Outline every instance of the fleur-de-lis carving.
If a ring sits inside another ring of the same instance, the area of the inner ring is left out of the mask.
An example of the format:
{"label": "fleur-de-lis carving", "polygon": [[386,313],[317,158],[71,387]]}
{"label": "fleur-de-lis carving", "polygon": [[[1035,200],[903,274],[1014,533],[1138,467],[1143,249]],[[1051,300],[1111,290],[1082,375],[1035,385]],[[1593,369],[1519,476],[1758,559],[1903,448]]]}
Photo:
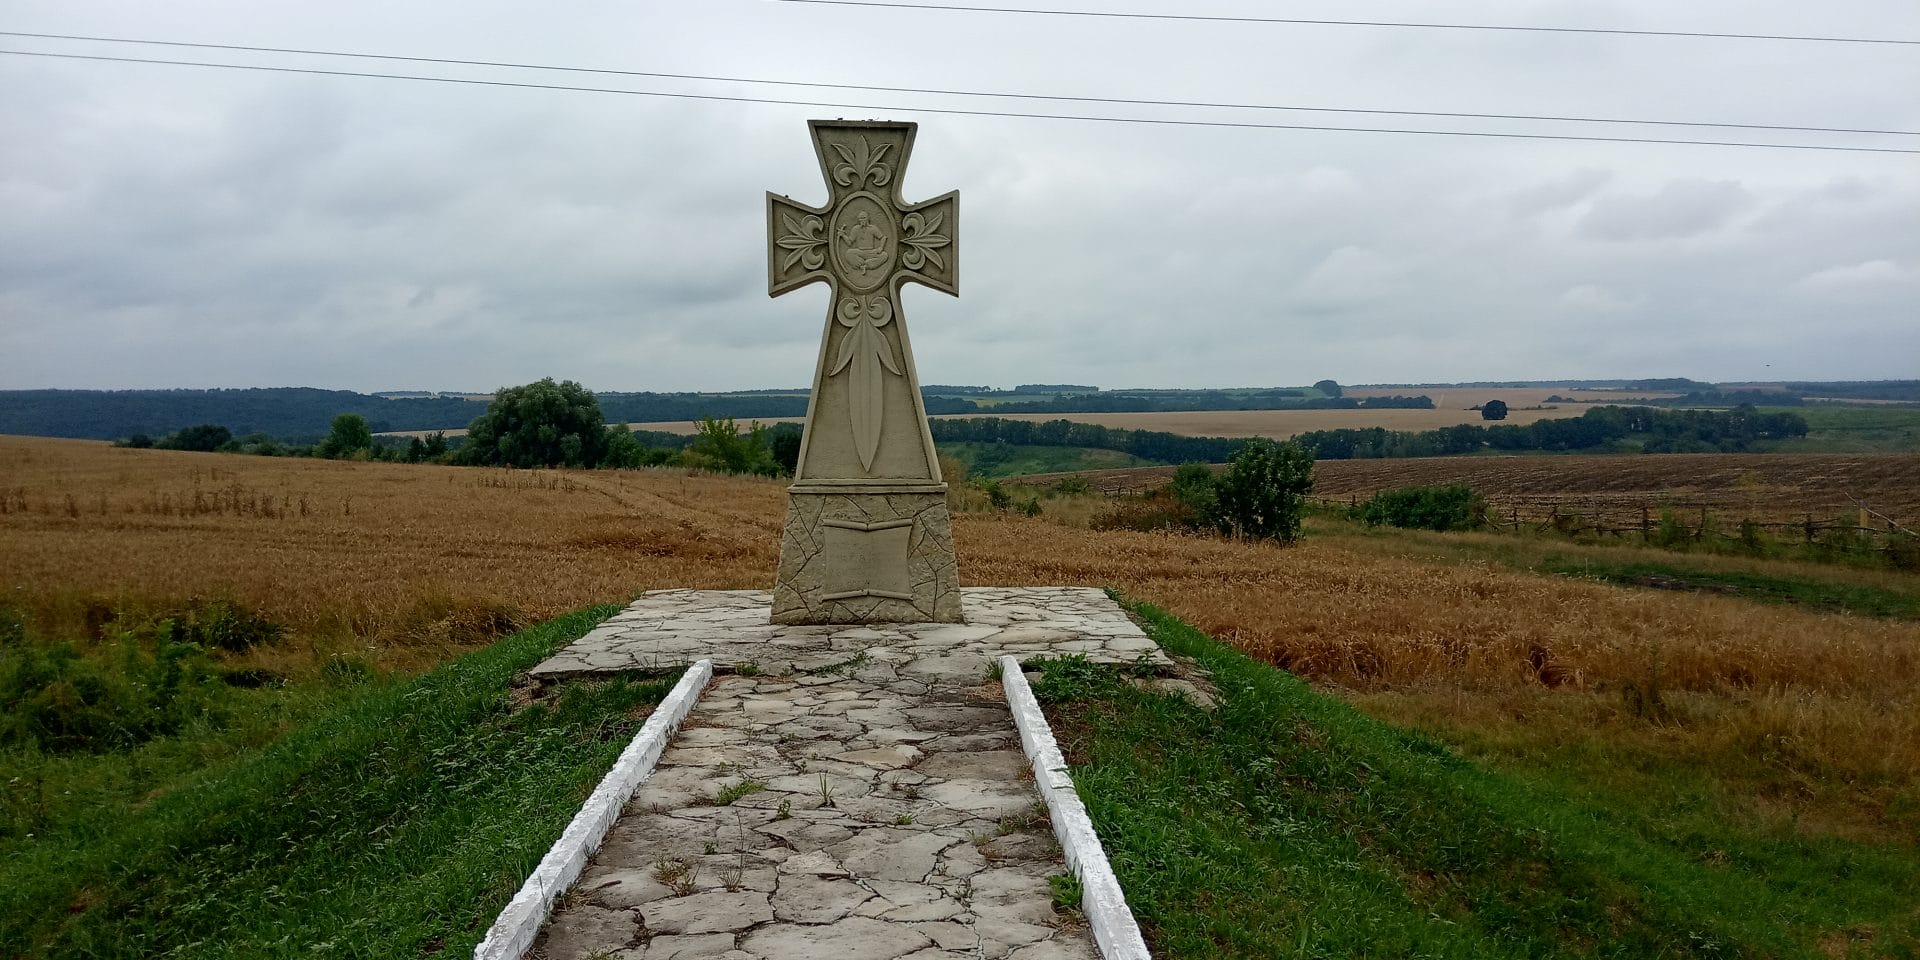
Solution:
{"label": "fleur-de-lis carving", "polygon": [[929,261],[938,269],[945,269],[945,260],[936,248],[947,246],[951,243],[951,238],[938,232],[944,223],[945,211],[936,213],[930,218],[925,217],[919,212],[908,213],[902,220],[905,235],[902,242],[907,246],[901,257],[903,265],[910,269],[919,270]]}
{"label": "fleur-de-lis carving", "polygon": [[885,159],[893,145],[889,143],[882,143],[877,147],[873,147],[865,136],[854,138],[858,146],[851,146],[847,143],[833,142],[828,145],[841,157],[841,162],[835,165],[832,172],[834,180],[841,186],[864,190],[869,182],[874,187],[885,187],[891,180],[892,172]]}
{"label": "fleur-de-lis carving", "polygon": [[798,262],[808,271],[820,269],[824,263],[825,255],[822,247],[826,242],[824,222],[819,216],[808,215],[797,219],[791,214],[783,213],[781,217],[783,232],[776,242],[778,246],[789,251],[783,262],[782,270],[790,270]]}
{"label": "fleur-de-lis carving", "polygon": [[827,375],[835,376],[850,369],[848,406],[856,447],[863,469],[870,470],[880,441],[884,406],[884,370],[896,376],[903,376],[902,367],[896,359],[892,345],[881,331],[893,318],[893,308],[886,294],[847,297],[841,301],[836,312],[837,321],[849,331],[844,335],[837,358]]}

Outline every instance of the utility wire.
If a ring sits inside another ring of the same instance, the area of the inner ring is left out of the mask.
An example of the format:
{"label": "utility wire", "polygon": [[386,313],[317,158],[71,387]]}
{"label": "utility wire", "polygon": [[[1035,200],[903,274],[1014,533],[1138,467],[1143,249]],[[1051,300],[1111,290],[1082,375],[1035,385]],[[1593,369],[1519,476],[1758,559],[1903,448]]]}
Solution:
{"label": "utility wire", "polygon": [[549,65],[513,62],[359,53],[327,50],[8,31],[0,31],[0,36],[312,56],[519,69],[556,72],[884,92],[1146,106],[1306,112],[1461,119],[1482,119],[1614,124],[1908,136],[1920,136],[1920,131],[1825,127],[1746,123],[1709,122],[1432,111],[1419,111],[1100,97],[778,80]]}
{"label": "utility wire", "polygon": [[493,87],[599,93],[719,102],[750,103],[862,110],[912,112],[950,115],[1139,124],[1165,126],[1348,132],[1530,140],[1712,146],[1795,150],[1920,155],[1920,149],[1877,147],[1577,135],[1314,125],[1039,113],[914,106],[860,104],[822,101],[639,90],[492,80],[148,58],[118,57],[0,49],[0,54],[82,61],[171,65],[280,73],[401,80]]}
{"label": "utility wire", "polygon": [[1920,40],[1879,38],[1732,33],[1697,31],[1677,31],[1450,23],[1224,16],[1017,8],[946,4],[886,2],[879,0],[774,0],[778,2],[854,7],[1123,19],[1236,23],[1309,25],[1525,32],[1805,42],[1902,45],[1920,45]]}

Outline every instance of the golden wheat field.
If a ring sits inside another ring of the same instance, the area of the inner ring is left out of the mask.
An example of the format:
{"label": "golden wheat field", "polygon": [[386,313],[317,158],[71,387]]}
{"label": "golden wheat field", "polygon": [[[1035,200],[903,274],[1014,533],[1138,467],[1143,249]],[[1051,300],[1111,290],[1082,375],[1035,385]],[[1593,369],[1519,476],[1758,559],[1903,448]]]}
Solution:
{"label": "golden wheat field", "polygon": [[[1482,731],[1553,732],[1664,756],[1768,751],[1817,785],[1803,800],[1824,803],[1836,829],[1863,829],[1889,790],[1911,792],[1920,766],[1920,624],[1808,613],[1720,596],[1642,591],[1343,545],[1340,536],[1312,538],[1293,548],[1188,536],[1086,530],[1035,517],[962,514],[955,521],[965,584],[1105,585],[1159,605],[1256,656],[1344,690],[1369,710],[1441,729],[1468,717]],[[0,437],[0,599],[49,632],[79,633],[90,605],[167,605],[192,596],[229,598],[291,627],[295,639],[251,654],[283,669],[349,644],[393,668],[416,669],[476,640],[456,629],[464,619],[506,606],[531,619],[664,587],[765,587],[776,562],[784,489],[778,481],[693,475],[683,471],[513,471],[116,449],[92,442]],[[1667,691],[1672,710],[1656,725],[1626,709],[1620,690],[1653,684]]]}

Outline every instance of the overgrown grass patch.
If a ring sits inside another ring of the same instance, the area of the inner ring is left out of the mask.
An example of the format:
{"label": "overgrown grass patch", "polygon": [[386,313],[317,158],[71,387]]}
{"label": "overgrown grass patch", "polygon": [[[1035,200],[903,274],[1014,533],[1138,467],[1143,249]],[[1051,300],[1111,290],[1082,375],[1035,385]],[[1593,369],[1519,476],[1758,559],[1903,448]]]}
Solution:
{"label": "overgrown grass patch", "polygon": [[1136,689],[1119,673],[1074,660],[1049,663],[1035,687],[1068,754],[1077,785],[1158,956],[1170,958],[1341,956],[1523,957],[1560,956],[1637,957],[1824,956],[1837,944],[1861,955],[1905,955],[1920,946],[1910,890],[1920,889],[1920,859],[1914,852],[1787,836],[1716,836],[1652,812],[1477,765],[1425,736],[1380,723],[1285,673],[1251,660],[1150,606],[1134,606],[1156,641],[1211,671],[1223,701],[1210,713],[1179,698]]}
{"label": "overgrown grass patch", "polygon": [[1647,562],[1622,563],[1551,556],[1540,567],[1548,572],[1631,586],[1723,592],[1748,599],[1799,606],[1818,611],[1906,619],[1920,619],[1920,590],[1905,592],[1868,585],[1734,571],[1719,571],[1674,564]]}
{"label": "overgrown grass patch", "polygon": [[516,702],[509,687],[514,676],[614,612],[605,605],[578,612],[503,639],[416,679],[353,687],[279,742],[252,756],[221,763],[171,790],[132,805],[100,804],[51,821],[44,830],[0,842],[8,879],[0,888],[0,954],[42,957],[414,957],[467,954],[672,682],[617,679],[566,683],[534,703]]}

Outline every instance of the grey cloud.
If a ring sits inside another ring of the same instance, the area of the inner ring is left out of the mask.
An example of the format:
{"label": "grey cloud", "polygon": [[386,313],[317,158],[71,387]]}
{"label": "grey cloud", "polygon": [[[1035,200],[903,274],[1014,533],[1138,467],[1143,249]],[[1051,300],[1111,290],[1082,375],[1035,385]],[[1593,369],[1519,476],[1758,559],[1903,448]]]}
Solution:
{"label": "grey cloud", "polygon": [[1716,230],[1728,224],[1735,215],[1753,204],[1753,197],[1739,182],[1687,179],[1670,181],[1653,194],[1631,195],[1608,195],[1600,198],[1580,221],[1576,230],[1584,237],[1613,241],[1685,238]]}
{"label": "grey cloud", "polygon": [[[891,116],[923,122],[905,195],[962,191],[962,297],[910,290],[905,303],[924,380],[1002,384],[1044,379],[1147,385],[1634,375],[1654,368],[1714,376],[1910,376],[1920,292],[1876,274],[1920,265],[1920,172],[1906,158],[1326,133],[1172,128],[723,103],[145,67],[0,61],[0,386],[298,385],[482,389],[553,374],[604,389],[721,389],[807,382],[826,308],[824,289],[765,297],[764,190],[816,203],[826,194],[803,124],[807,116]],[[1832,114],[1865,125],[1920,124],[1920,106],[1896,92],[1920,85],[1920,66],[1863,53],[1715,51],[1563,37],[1530,42],[1364,31],[1173,30],[1035,17],[1016,31],[994,16],[711,4],[579,9],[565,19],[494,0],[420,6],[403,22],[360,0],[313,12],[203,0],[158,7],[117,0],[84,10],[49,0],[20,0],[17,29],[141,35],[835,82],[1378,107],[1787,121]],[[1768,28],[1920,34],[1920,8],[1871,0],[1855,24],[1834,11],[1774,11]],[[1670,11],[1648,0],[1516,13],[1542,21],[1661,23]],[[592,78],[607,85],[764,95],[765,88]],[[973,106],[928,96],[847,94],[829,100]],[[1880,346],[1842,350],[1835,335]]]}
{"label": "grey cloud", "polygon": [[1580,168],[1556,179],[1540,182],[1516,192],[1509,199],[1509,207],[1516,215],[1527,216],[1567,206],[1585,200],[1612,178],[1611,171],[1593,168]]}

